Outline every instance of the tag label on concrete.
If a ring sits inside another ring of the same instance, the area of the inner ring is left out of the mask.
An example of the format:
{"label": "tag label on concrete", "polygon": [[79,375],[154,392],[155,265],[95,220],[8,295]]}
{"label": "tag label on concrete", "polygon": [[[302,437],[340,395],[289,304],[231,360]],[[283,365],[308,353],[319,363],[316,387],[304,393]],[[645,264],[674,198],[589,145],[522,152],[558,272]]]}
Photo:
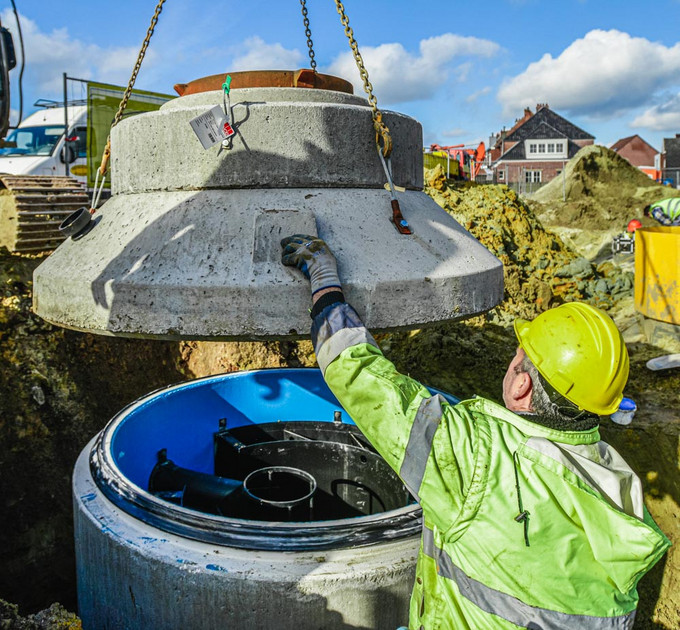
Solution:
{"label": "tag label on concrete", "polygon": [[226,115],[220,106],[218,104],[208,111],[189,121],[192,128],[205,150],[220,142],[229,138],[236,133],[230,124]]}

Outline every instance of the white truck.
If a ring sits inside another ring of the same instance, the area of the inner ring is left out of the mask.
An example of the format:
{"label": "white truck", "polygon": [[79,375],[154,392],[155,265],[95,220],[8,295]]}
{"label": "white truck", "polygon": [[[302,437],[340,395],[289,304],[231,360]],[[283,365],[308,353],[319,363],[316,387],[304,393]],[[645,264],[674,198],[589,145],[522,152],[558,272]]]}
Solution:
{"label": "white truck", "polygon": [[[84,184],[87,180],[87,108],[83,105],[71,106],[67,108],[47,102],[40,109],[23,120],[19,127],[10,132],[0,150],[0,173],[15,175],[65,176],[70,176]],[[64,134],[66,119],[66,111],[68,116],[68,131]]]}
{"label": "white truck", "polygon": [[[101,161],[105,143],[124,90],[122,87],[72,79],[87,85],[87,100],[66,103],[40,100],[35,105],[40,108],[21,122],[0,144],[0,245],[14,252],[33,252],[53,250],[65,237],[59,230],[60,223],[74,211],[84,206],[89,206],[88,189],[93,189],[96,169]],[[126,111],[128,115],[156,109],[172,97],[133,89]]]}
{"label": "white truck", "polygon": [[[19,126],[11,131],[0,147],[0,245],[14,252],[34,252],[52,250],[64,237],[59,230],[60,223],[78,208],[90,205],[86,188],[87,174],[87,108],[81,105],[65,108],[56,104],[48,104],[26,118]],[[68,115],[68,127],[66,127],[66,111]]]}

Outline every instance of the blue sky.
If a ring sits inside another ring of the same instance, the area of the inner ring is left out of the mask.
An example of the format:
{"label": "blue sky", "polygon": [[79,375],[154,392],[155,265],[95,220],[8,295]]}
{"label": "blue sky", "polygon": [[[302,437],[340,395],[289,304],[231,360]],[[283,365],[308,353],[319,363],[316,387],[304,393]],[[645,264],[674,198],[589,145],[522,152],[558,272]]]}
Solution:
{"label": "blue sky", "polygon": [[[622,137],[638,133],[659,150],[662,138],[680,133],[680,0],[659,0],[651,5],[625,0],[489,0],[485,2],[374,0],[345,0],[345,5],[381,108],[397,110],[419,119],[424,127],[424,144],[476,143],[504,127],[510,127],[526,107],[544,103],[595,136],[598,143],[608,145]],[[173,84],[216,73],[252,69],[293,69],[309,66],[299,0],[167,0],[136,84],[138,88],[171,93]],[[61,98],[62,74],[126,85],[157,0],[117,0],[113,2],[74,0],[15,0],[22,19],[26,51],[26,69],[24,74],[25,114],[37,98]],[[318,69],[353,80],[360,94],[358,74],[332,0],[307,0]],[[16,25],[9,1],[0,3],[2,24],[16,34]],[[17,93],[18,69],[11,72],[13,98]]]}

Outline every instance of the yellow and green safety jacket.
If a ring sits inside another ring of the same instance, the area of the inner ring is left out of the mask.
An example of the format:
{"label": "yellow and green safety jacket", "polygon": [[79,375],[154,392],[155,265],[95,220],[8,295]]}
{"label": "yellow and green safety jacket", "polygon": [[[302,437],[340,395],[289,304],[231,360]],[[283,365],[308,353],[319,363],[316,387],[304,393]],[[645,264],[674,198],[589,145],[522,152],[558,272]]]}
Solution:
{"label": "yellow and green safety jacket", "polygon": [[665,226],[680,226],[680,198],[667,198],[651,204],[650,211],[650,215]]}
{"label": "yellow and green safety jacket", "polygon": [[621,630],[632,628],[638,599],[636,588],[639,579],[660,559],[670,545],[644,507],[641,481],[613,448],[601,441],[597,427],[587,431],[559,431],[536,424],[486,399],[476,398],[453,405],[402,373],[385,357],[351,306],[341,301],[327,307],[313,319],[312,334],[318,362],[331,391],[385,460],[393,467],[423,509],[424,524],[409,617],[410,630],[470,630],[524,628],[538,629]]}

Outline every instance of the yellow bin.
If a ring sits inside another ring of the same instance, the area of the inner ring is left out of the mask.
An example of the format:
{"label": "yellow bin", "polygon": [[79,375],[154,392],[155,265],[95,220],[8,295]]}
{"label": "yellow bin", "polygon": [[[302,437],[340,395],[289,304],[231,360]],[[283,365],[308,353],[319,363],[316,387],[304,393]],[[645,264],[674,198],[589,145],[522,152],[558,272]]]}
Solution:
{"label": "yellow bin", "polygon": [[680,325],[680,227],[656,227],[635,230],[635,306],[637,311],[650,318],[674,324]]}

